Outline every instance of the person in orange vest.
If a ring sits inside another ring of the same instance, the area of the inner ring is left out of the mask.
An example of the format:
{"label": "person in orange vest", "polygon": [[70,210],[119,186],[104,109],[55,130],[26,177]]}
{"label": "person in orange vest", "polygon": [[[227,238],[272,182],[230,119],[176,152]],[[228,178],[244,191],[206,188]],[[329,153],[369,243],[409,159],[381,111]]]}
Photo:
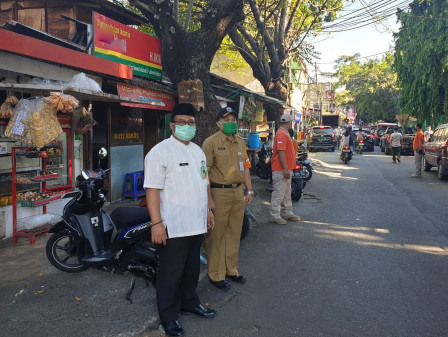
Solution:
{"label": "person in orange vest", "polygon": [[424,150],[424,134],[422,130],[422,123],[417,123],[416,126],[417,133],[416,133],[413,144],[414,155],[416,171],[415,172],[411,177],[416,178],[421,178],[422,165],[422,161]]}
{"label": "person in orange vest", "polygon": [[292,128],[292,116],[287,114],[281,115],[281,125],[276,134],[274,140],[274,144],[272,160],[272,172],[273,190],[271,198],[271,207],[270,211],[272,222],[281,225],[287,225],[287,220],[296,221],[300,221],[300,217],[294,214],[293,212],[291,196],[291,183],[292,171],[296,164],[296,154],[294,154],[293,144],[288,130]]}

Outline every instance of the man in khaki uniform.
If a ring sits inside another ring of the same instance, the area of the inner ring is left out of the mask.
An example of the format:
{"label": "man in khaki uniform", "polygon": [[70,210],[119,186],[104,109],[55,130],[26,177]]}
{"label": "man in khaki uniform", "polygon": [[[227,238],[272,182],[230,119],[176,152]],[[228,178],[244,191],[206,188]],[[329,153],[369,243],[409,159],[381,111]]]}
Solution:
{"label": "man in khaki uniform", "polygon": [[244,194],[241,184],[244,183],[247,191],[246,204],[252,204],[253,194],[249,170],[250,164],[246,151],[244,141],[236,135],[237,127],[237,115],[233,109],[227,107],[219,110],[217,124],[219,131],[205,140],[202,147],[206,157],[210,183],[211,202],[210,207],[214,211],[215,229],[206,236],[206,244],[209,280],[217,289],[228,290],[231,286],[226,278],[237,283],[246,283],[246,278],[238,273],[238,263],[240,240],[245,207]]}

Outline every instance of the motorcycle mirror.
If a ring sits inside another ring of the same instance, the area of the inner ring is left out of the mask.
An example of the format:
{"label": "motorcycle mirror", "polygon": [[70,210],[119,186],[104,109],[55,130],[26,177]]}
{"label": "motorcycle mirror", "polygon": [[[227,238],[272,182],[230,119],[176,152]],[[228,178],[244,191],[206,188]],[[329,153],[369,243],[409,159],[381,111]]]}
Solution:
{"label": "motorcycle mirror", "polygon": [[83,169],[81,173],[82,177],[86,180],[89,179],[89,174],[84,170]]}
{"label": "motorcycle mirror", "polygon": [[105,150],[107,149],[103,147],[101,148],[100,149],[98,153],[100,159],[104,159],[108,154],[107,150]]}

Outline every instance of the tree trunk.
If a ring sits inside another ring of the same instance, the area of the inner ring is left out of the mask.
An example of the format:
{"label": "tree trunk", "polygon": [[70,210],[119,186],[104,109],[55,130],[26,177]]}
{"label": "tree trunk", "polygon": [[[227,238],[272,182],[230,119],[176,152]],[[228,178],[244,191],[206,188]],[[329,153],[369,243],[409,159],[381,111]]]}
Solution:
{"label": "tree trunk", "polygon": [[211,0],[203,13],[200,30],[189,33],[176,21],[172,14],[172,8],[168,0],[134,0],[129,2],[140,9],[152,24],[157,35],[162,41],[162,61],[170,79],[176,88],[180,81],[185,80],[199,79],[203,84],[204,93],[205,109],[198,112],[197,119],[197,132],[194,140],[199,146],[209,136],[218,130],[215,123],[217,113],[220,106],[213,92],[210,77],[210,68],[213,58],[229,28],[244,18],[243,8],[244,0]]}
{"label": "tree trunk", "polygon": [[[286,102],[287,100],[287,87],[282,81],[278,80],[279,81],[270,81],[265,87],[265,91],[267,96]],[[271,104],[266,107],[266,109],[268,120],[274,120],[276,128],[277,130],[280,126],[280,118],[282,114],[283,116],[284,110],[282,106],[276,105]]]}

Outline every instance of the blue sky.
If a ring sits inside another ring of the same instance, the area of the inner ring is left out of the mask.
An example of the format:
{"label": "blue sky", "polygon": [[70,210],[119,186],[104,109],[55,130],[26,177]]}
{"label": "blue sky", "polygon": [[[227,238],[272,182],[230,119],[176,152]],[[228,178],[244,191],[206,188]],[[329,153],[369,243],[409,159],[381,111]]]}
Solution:
{"label": "blue sky", "polygon": [[[360,28],[343,32],[339,32],[318,36],[311,41],[314,45],[317,51],[321,53],[321,59],[316,61],[318,67],[320,72],[332,72],[335,60],[340,56],[345,55],[353,55],[360,52],[362,58],[361,61],[367,60],[363,57],[371,56],[369,58],[380,58],[385,54],[375,55],[387,51],[394,46],[393,33],[398,31],[399,26],[396,22],[396,15],[393,15],[378,24],[373,24]],[[363,7],[360,2],[356,1],[355,3],[344,8],[344,13],[348,13],[347,10],[355,10]],[[310,74],[314,72],[314,67],[309,66]]]}

